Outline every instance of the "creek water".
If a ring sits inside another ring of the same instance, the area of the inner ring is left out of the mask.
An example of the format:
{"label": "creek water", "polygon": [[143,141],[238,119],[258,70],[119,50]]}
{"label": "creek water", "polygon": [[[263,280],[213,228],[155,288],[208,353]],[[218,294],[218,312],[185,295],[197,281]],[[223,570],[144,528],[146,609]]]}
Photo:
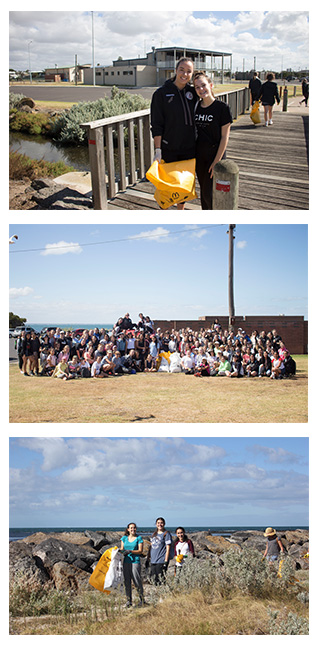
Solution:
{"label": "creek water", "polygon": [[74,167],[78,171],[90,171],[88,148],[82,145],[62,145],[58,143],[40,136],[30,136],[25,134],[10,132],[9,137],[9,142],[10,150],[14,152],[18,152],[36,160],[42,160],[50,162],[57,162],[62,161],[67,165]]}

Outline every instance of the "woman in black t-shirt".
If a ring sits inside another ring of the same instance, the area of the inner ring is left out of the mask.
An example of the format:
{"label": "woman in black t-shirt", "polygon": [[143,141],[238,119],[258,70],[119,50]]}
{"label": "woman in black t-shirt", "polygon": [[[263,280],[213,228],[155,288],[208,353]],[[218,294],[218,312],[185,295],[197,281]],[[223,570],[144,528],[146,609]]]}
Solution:
{"label": "woman in black t-shirt", "polygon": [[212,91],[212,84],[210,80],[204,72],[199,72],[194,75],[194,87],[199,98],[198,102],[195,109],[195,120],[197,131],[196,154],[196,171],[200,186],[201,194],[201,206],[203,210],[212,210],[212,205],[213,170],[216,164],[224,157],[229,137],[230,129],[232,121],[232,117],[229,106],[226,103],[216,100]]}

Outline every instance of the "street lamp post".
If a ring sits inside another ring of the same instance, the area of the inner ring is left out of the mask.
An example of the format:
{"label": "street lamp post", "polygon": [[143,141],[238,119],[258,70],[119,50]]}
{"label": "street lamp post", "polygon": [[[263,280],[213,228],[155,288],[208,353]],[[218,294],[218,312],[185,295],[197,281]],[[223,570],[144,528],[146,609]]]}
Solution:
{"label": "street lamp post", "polygon": [[31,70],[30,55],[30,45],[32,42],[32,40],[31,39],[28,43],[28,60],[29,72],[30,82],[32,85],[32,74]]}

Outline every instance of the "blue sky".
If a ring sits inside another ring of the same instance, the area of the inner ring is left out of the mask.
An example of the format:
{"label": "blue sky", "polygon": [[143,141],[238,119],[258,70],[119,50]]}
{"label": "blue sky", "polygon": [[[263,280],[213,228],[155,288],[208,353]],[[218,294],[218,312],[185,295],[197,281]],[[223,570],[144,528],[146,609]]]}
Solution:
{"label": "blue sky", "polygon": [[10,527],[99,526],[126,526],[132,519],[140,526],[153,525],[155,518],[160,515],[165,517],[168,526],[185,525],[202,525],[212,528],[221,525],[297,526],[308,525],[308,439],[301,437],[217,437],[155,438],[141,437],[119,438],[16,437],[10,439]]}
{"label": "blue sky", "polygon": [[[161,2],[162,11],[129,11],[133,6],[122,2],[120,11],[94,12],[95,64],[109,65],[120,56],[124,58],[142,57],[153,47],[182,46],[228,52],[233,53],[233,70],[242,70],[245,61],[245,69],[252,69],[255,55],[258,70],[302,69],[309,66],[308,51],[308,37],[309,27],[307,11],[275,11],[271,11],[204,11],[196,12],[188,9],[189,2],[183,2],[183,10],[171,11],[172,3]],[[79,64],[92,63],[92,20],[91,11],[86,11],[88,4],[80,2],[76,4],[79,11],[64,11],[65,5],[55,2],[55,11],[10,11],[10,67],[17,70],[28,70],[28,43],[32,42],[30,46],[30,64],[32,70],[40,70],[48,67],[73,65],[76,53]],[[16,8],[25,8],[25,4],[17,3]],[[146,7],[145,3],[138,4],[137,9]],[[251,3],[255,10],[257,3]]]}
{"label": "blue sky", "polygon": [[[128,311],[135,322],[140,311],[154,319],[196,319],[204,315],[228,315],[228,225],[181,225],[177,224],[107,225],[93,223],[70,225],[31,225],[18,224],[10,226],[10,235],[18,234],[18,241],[10,247],[10,310],[32,323],[112,323]],[[304,315],[307,319],[307,274],[308,258],[306,225],[239,225],[235,229],[235,306],[237,315],[273,314]]]}

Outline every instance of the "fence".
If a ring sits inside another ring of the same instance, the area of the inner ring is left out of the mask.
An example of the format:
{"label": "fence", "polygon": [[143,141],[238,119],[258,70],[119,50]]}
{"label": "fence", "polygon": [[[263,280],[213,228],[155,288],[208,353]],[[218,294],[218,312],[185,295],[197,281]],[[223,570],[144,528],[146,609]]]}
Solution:
{"label": "fence", "polygon": [[[143,179],[152,162],[153,156],[153,141],[150,128],[150,109],[134,112],[85,123],[80,125],[87,131],[92,188],[93,205],[95,210],[104,210],[108,208],[107,200],[113,198],[119,190],[124,191],[128,185],[132,185],[138,180]],[[250,106],[250,93],[248,87],[216,95],[221,100],[229,104],[234,119],[245,112]],[[117,137],[117,151],[114,145],[114,131]]]}

